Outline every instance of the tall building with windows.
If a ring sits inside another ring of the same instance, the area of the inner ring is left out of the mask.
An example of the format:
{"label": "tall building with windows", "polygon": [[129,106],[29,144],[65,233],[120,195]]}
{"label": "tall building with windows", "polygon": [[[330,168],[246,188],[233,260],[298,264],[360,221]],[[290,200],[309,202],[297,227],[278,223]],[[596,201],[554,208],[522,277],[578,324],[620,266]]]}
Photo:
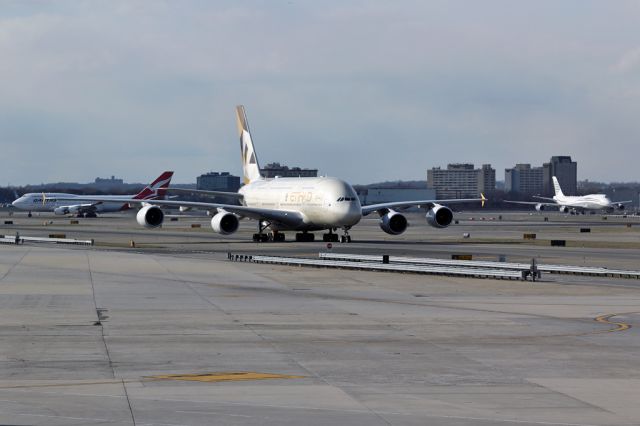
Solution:
{"label": "tall building with windows", "polygon": [[449,164],[446,169],[435,167],[427,171],[427,187],[436,191],[436,198],[469,198],[478,197],[480,193],[489,192],[495,190],[496,181],[495,178],[495,170],[488,164],[483,165],[481,169],[475,169],[473,164],[469,163],[458,163],[454,164]]}
{"label": "tall building with windows", "polygon": [[552,177],[556,176],[565,195],[577,195],[577,162],[573,161],[570,156],[553,156],[549,163],[543,163],[543,190],[546,195],[554,195]]}
{"label": "tall building with windows", "polygon": [[505,169],[505,191],[530,195],[541,194],[543,193],[543,167],[533,167],[529,164],[516,164],[515,167],[509,169]]}
{"label": "tall building with windows", "polygon": [[297,167],[289,167],[281,164],[277,162],[267,164],[261,169],[261,173],[264,177],[268,178],[283,177],[317,177],[318,171],[317,169],[309,169]]}
{"label": "tall building with windows", "polygon": [[232,175],[228,172],[208,172],[197,177],[197,189],[200,190],[220,191],[229,192],[237,192],[240,186],[240,177]]}

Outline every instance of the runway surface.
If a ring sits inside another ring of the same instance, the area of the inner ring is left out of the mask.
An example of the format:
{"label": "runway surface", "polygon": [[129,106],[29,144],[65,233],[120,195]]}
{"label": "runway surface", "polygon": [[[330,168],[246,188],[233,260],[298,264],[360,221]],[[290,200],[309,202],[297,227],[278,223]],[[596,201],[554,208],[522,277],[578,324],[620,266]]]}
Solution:
{"label": "runway surface", "polygon": [[[204,217],[168,222],[162,230],[142,230],[128,216],[81,220],[73,226],[68,218],[45,216],[29,218],[19,215],[0,217],[15,224],[0,226],[0,233],[41,236],[63,232],[69,237],[96,239],[94,248],[40,245],[0,246],[0,424],[23,425],[442,425],[633,425],[640,423],[640,281],[551,275],[536,283],[322,269],[311,269],[228,262],[226,252],[316,256],[325,243],[251,243],[252,222],[243,223],[241,232],[227,238],[213,234]],[[395,237],[384,234],[371,219],[353,229],[354,244],[334,244],[333,251],[451,258],[451,253],[469,253],[476,259],[519,261],[534,257],[543,262],[640,269],[640,220],[632,218],[569,217],[514,214],[457,214],[459,224],[440,231],[429,227],[415,214],[407,234]],[[550,239],[567,239],[567,247],[549,247]],[[523,233],[537,233],[537,240],[523,240]]]}

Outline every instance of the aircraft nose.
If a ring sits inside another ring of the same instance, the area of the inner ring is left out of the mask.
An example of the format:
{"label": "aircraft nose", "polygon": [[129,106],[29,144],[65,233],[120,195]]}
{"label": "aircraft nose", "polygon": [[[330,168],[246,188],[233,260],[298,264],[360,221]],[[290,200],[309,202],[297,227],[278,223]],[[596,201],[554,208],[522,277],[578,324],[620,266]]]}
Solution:
{"label": "aircraft nose", "polygon": [[345,212],[345,221],[351,223],[349,224],[354,225],[360,221],[362,213],[360,205],[357,203],[350,203],[348,208]]}

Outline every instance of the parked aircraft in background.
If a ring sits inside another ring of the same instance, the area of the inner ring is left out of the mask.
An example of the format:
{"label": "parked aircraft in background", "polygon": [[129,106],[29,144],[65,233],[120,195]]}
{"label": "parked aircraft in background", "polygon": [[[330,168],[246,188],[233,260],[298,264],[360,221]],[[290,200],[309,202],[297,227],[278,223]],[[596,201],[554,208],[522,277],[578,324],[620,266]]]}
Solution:
{"label": "parked aircraft in background", "polygon": [[[477,199],[425,200],[394,202],[362,206],[354,189],[349,183],[333,177],[293,178],[266,179],[261,175],[258,160],[243,107],[239,105],[236,109],[242,161],[244,184],[237,193],[210,191],[190,191],[235,198],[242,205],[171,200],[156,200],[141,208],[137,215],[138,224],[151,228],[160,227],[165,216],[160,206],[175,206],[208,210],[216,213],[211,221],[212,230],[224,236],[238,231],[240,218],[246,217],[258,220],[258,232],[253,235],[254,241],[285,241],[284,231],[296,231],[296,241],[314,241],[314,231],[328,230],[323,236],[323,241],[338,241],[337,230],[342,230],[341,242],[350,242],[349,230],[365,216],[375,212],[380,216],[380,227],[384,232],[394,235],[402,234],[408,226],[406,217],[397,211],[413,206],[420,206],[427,209],[426,220],[432,227],[441,228],[449,226],[453,218],[453,211],[441,203],[484,202],[484,197]],[[144,203],[140,200],[127,199],[126,203]]]}
{"label": "parked aircraft in background", "polygon": [[583,213],[587,211],[599,211],[612,212],[625,209],[625,204],[631,203],[631,200],[617,202],[613,202],[604,194],[590,194],[582,196],[568,196],[564,195],[557,179],[554,175],[552,178],[553,182],[555,195],[551,198],[537,196],[533,196],[546,202],[507,201],[505,202],[516,204],[533,205],[538,212],[555,208],[564,213]]}
{"label": "parked aircraft in background", "polygon": [[[71,214],[80,217],[96,217],[97,213],[117,212],[129,209],[132,205],[126,200],[134,200],[138,202],[146,202],[152,200],[164,199],[172,177],[173,171],[165,171],[155,180],[135,195],[116,196],[112,195],[93,195],[83,196],[65,193],[31,193],[25,194],[14,201],[12,205],[21,210],[44,212],[53,212],[57,215],[66,215]],[[85,202],[88,198],[91,202]]]}

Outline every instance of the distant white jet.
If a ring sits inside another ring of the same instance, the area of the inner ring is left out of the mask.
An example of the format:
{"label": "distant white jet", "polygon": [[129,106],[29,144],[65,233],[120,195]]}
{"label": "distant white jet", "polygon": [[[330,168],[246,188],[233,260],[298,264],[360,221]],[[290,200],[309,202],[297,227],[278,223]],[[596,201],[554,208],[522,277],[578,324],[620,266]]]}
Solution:
{"label": "distant white jet", "polygon": [[552,178],[553,182],[555,195],[551,198],[536,196],[533,197],[543,200],[552,201],[550,202],[538,202],[512,201],[504,200],[508,203],[530,205],[534,205],[537,211],[543,211],[552,208],[557,208],[560,212],[567,213],[583,213],[586,211],[599,211],[612,212],[625,209],[625,204],[630,204],[632,200],[617,202],[613,202],[604,194],[590,194],[582,196],[568,196],[564,195],[557,179],[554,175]]}
{"label": "distant white jet", "polygon": [[[28,193],[16,199],[12,204],[16,209],[41,212],[53,212],[57,215],[76,215],[80,217],[96,217],[97,213],[117,212],[129,209],[131,204],[126,200],[147,201],[164,198],[174,172],[167,170],[137,194],[120,196],[108,195],[95,195],[83,196],[65,193]],[[83,202],[87,199],[82,197],[92,198],[90,202]]]}
{"label": "distant white jet", "polygon": [[[236,110],[242,160],[244,184],[237,193],[210,191],[188,191],[237,199],[241,205],[170,200],[156,200],[149,202],[138,212],[137,219],[139,224],[149,228],[161,227],[164,216],[160,206],[175,206],[185,210],[189,208],[202,209],[216,213],[210,223],[214,231],[223,235],[232,234],[238,230],[240,218],[247,217],[258,221],[258,232],[252,236],[254,241],[285,241],[284,231],[296,231],[296,241],[314,241],[314,231],[329,230],[323,236],[324,241],[338,241],[338,235],[333,233],[339,229],[343,231],[340,241],[347,242],[351,241],[348,231],[366,215],[377,213],[380,218],[380,228],[388,234],[395,235],[401,234],[407,229],[408,223],[406,217],[398,211],[413,206],[420,206],[427,209],[426,220],[429,225],[438,228],[444,228],[450,225],[453,219],[453,211],[440,203],[484,202],[484,197],[477,199],[423,200],[394,202],[362,206],[354,189],[350,184],[338,178],[329,177],[265,179],[261,174],[257,156],[249,129],[244,107],[238,106]],[[143,203],[139,200],[128,199],[128,203]]]}

